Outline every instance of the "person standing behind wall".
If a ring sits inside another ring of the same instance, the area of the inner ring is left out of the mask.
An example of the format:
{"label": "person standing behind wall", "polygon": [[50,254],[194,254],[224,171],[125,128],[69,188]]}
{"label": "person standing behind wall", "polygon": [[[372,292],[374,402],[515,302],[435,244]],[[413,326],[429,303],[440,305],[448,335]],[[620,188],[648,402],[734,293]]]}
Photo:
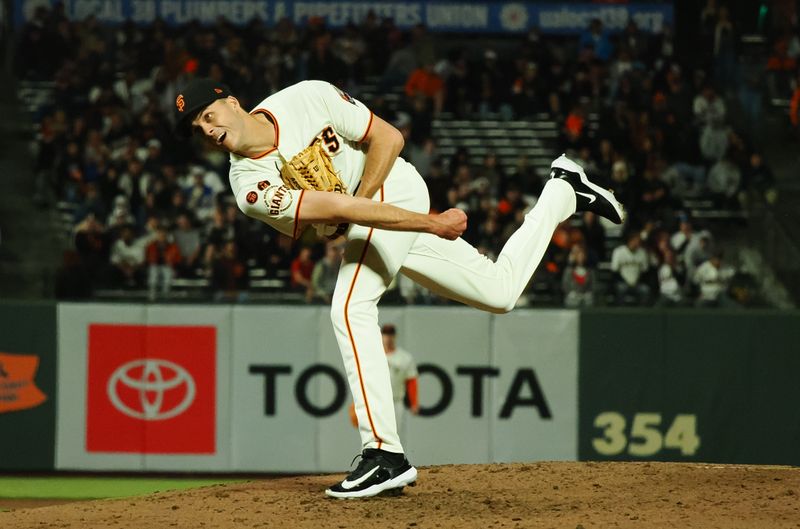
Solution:
{"label": "person standing behind wall", "polygon": [[[389,367],[392,392],[398,431],[402,431],[405,415],[405,405],[407,399],[410,412],[416,416],[419,412],[418,389],[418,372],[415,360],[409,352],[402,348],[397,347],[396,340],[396,329],[395,325],[388,323],[381,327],[381,333],[384,349]],[[349,412],[352,425],[358,426],[353,404],[351,404]]]}
{"label": "person standing behind wall", "polygon": [[410,353],[396,344],[396,327],[392,324],[386,324],[381,327],[381,332],[384,348],[389,366],[396,419],[398,425],[398,429],[402,429],[405,415],[405,401],[407,396],[409,410],[415,415],[419,413],[418,390],[418,372],[415,360]]}

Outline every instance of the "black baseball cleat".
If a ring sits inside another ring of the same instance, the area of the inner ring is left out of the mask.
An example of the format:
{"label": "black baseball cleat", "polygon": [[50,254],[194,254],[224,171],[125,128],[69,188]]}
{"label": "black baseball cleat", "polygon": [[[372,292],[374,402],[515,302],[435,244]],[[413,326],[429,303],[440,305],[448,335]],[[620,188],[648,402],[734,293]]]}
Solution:
{"label": "black baseball cleat", "polygon": [[403,454],[397,454],[378,449],[364,449],[360,456],[361,460],[356,468],[341,482],[328,488],[325,492],[328,496],[342,499],[363,498],[375,496],[382,493],[399,493],[407,485],[414,486],[417,478],[417,470],[411,466]]}
{"label": "black baseball cleat", "polygon": [[576,194],[576,211],[591,211],[610,220],[616,224],[622,224],[625,219],[625,211],[623,206],[617,201],[612,192],[605,189],[589,181],[582,167],[563,154],[551,164],[551,178],[559,178],[569,182]]}

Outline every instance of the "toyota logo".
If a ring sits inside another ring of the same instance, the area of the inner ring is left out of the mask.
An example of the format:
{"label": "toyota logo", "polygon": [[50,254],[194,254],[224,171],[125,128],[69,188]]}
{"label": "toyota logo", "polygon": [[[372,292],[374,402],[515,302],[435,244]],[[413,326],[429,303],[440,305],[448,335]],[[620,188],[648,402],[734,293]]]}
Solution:
{"label": "toyota logo", "polygon": [[[196,393],[195,381],[186,369],[170,361],[159,359],[142,359],[125,363],[114,371],[107,384],[107,394],[114,407],[124,415],[143,420],[163,420],[172,418],[181,414],[193,403]],[[174,398],[169,399],[170,404],[165,406],[165,394],[171,390],[183,392],[183,397],[176,406]],[[133,391],[138,397],[124,401],[120,396],[120,391],[123,387]]]}

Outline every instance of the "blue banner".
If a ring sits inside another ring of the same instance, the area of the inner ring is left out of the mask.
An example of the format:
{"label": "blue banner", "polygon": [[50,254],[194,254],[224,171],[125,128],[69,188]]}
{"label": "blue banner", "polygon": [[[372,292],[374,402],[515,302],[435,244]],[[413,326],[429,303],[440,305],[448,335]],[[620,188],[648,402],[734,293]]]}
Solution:
{"label": "blue banner", "polygon": [[[398,27],[406,29],[421,23],[436,32],[519,33],[536,26],[545,34],[576,34],[586,29],[591,19],[599,18],[607,30],[614,32],[622,30],[630,19],[634,20],[642,31],[653,33],[660,32],[664,25],[671,25],[673,21],[673,9],[671,4],[620,4],[503,2],[439,2],[291,1],[247,0],[64,0],[67,16],[74,20],[81,20],[92,14],[103,23],[120,23],[130,20],[136,23],[149,23],[159,17],[172,25],[186,23],[195,19],[204,24],[214,23],[219,16],[241,26],[257,16],[269,26],[286,17],[301,25],[312,17],[322,17],[330,28],[339,28],[351,23],[359,24],[371,10],[380,18],[392,17]],[[36,7],[50,0],[15,0],[15,21],[18,26],[30,20]]]}

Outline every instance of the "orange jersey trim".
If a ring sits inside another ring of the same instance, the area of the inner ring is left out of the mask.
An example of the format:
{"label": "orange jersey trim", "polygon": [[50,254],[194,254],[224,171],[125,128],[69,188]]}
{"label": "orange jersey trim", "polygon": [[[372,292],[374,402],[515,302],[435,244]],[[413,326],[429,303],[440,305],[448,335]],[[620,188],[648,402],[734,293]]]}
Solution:
{"label": "orange jersey trim", "polygon": [[300,209],[302,202],[304,196],[305,190],[301,190],[301,193],[299,198],[294,221],[294,225],[292,238],[296,240],[297,238],[297,233],[300,222]]}
{"label": "orange jersey trim", "polygon": [[[355,359],[360,386],[366,409],[368,420],[374,437],[377,441],[379,450],[384,442],[377,432],[374,425],[365,388],[357,349],[349,320],[349,303],[362,265],[367,253],[374,228],[371,228],[366,239],[364,248],[358,262],[358,264],[351,283],[345,303],[344,310],[345,322]],[[383,202],[383,185],[381,188],[381,202]]]}
{"label": "orange jersey trim", "polygon": [[259,159],[267,155],[276,150],[279,144],[279,125],[277,120],[272,113],[268,109],[254,109],[254,110],[250,112],[251,115],[258,114],[263,114],[267,116],[273,124],[275,129],[275,145],[270,149],[262,153],[255,156],[249,157],[249,158],[254,160]]}
{"label": "orange jersey trim", "polygon": [[363,142],[368,134],[371,128],[372,123],[373,123],[374,114],[371,110],[370,113],[370,117],[368,125],[366,129],[366,130],[361,138],[358,142],[359,143]]}
{"label": "orange jersey trim", "polygon": [[380,448],[383,442],[381,438],[376,431],[372,417],[366,392],[362,375],[360,363],[357,349],[349,321],[349,304],[354,287],[364,259],[367,253],[374,228],[371,228],[367,237],[364,248],[360,257],[346,300],[344,309],[345,321],[350,341],[352,346],[363,399],[365,404],[368,419],[373,435],[378,442],[378,448]]}

